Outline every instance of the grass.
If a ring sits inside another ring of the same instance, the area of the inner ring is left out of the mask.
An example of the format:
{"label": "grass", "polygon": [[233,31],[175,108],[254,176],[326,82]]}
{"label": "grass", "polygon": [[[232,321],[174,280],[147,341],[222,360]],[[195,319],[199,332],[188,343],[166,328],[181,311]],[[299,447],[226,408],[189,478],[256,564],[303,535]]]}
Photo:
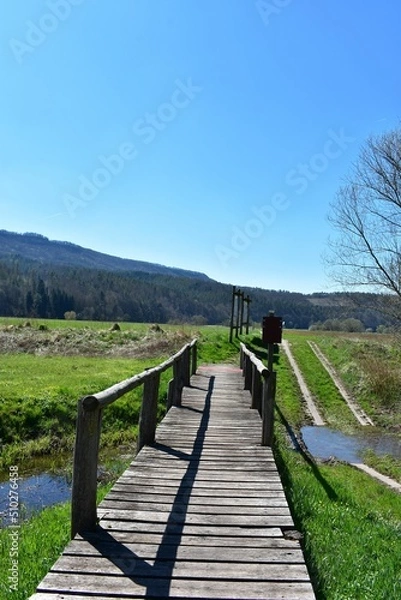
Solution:
{"label": "grass", "polygon": [[[284,355],[280,354],[277,368],[278,376],[274,452],[297,529],[303,533],[303,548],[318,600],[395,600],[401,597],[401,499],[397,493],[350,466],[336,462],[327,464],[314,460],[298,445],[294,451],[294,438],[305,420],[295,379]],[[306,339],[313,337],[302,333],[294,332],[287,335],[297,350],[297,360],[306,368],[309,385],[313,381],[315,393],[320,394],[325,387],[318,385],[319,378],[312,373],[319,367],[312,361],[313,367],[307,362],[313,358],[307,350]],[[399,461],[385,457],[378,458],[372,455],[367,458],[367,463],[392,476],[400,475]],[[340,338],[326,335],[318,341],[332,361],[333,357],[327,349],[332,343],[337,349],[343,342]],[[334,415],[330,404],[325,404],[326,412]]]}
{"label": "grass", "polygon": [[398,495],[368,477],[345,465],[326,466],[313,461],[307,456],[289,449],[282,430],[276,438],[276,457],[296,526],[304,535],[303,546],[318,600],[379,600],[396,600],[401,597],[401,503]]}
{"label": "grass", "polygon": [[319,360],[307,342],[311,337],[306,338],[305,336],[294,333],[286,333],[286,338],[290,341],[292,353],[302,373],[307,385],[313,396],[316,404],[323,418],[328,425],[335,427],[345,432],[349,432],[354,429],[352,413],[341,396],[330,376],[322,366]]}

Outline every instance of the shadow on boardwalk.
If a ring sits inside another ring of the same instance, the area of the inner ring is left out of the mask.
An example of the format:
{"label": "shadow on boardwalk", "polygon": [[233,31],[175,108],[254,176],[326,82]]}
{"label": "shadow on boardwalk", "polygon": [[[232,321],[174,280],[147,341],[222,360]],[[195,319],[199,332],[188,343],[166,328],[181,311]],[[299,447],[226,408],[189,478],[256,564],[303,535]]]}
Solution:
{"label": "shadow on boardwalk", "polygon": [[123,574],[139,585],[144,586],[146,598],[163,597],[169,597],[172,576],[178,551],[183,533],[188,506],[193,486],[198,470],[206,433],[210,417],[210,409],[215,377],[211,376],[209,380],[209,386],[205,398],[203,411],[189,407],[181,407],[181,410],[189,410],[202,413],[202,416],[191,454],[184,453],[169,446],[156,442],[152,447],[189,463],[183,476],[170,511],[165,530],[156,555],[152,565],[138,556],[123,544],[115,539],[112,534],[99,526],[94,533],[83,534],[82,538],[92,545],[99,553],[121,570]]}

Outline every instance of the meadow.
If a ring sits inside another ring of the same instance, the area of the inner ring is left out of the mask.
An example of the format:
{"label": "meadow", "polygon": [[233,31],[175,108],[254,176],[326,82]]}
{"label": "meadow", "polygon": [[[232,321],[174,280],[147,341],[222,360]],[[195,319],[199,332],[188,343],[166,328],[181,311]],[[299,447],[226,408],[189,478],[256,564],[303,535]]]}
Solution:
{"label": "meadow", "polygon": [[[18,464],[21,472],[40,456],[71,457],[74,436],[76,405],[79,397],[99,390],[158,363],[195,336],[199,338],[199,363],[238,362],[239,342],[228,343],[228,328],[138,324],[120,324],[120,330],[113,330],[111,323],[32,321],[28,327],[22,320],[0,319],[1,376],[0,380],[2,453],[1,458],[5,478],[11,465]],[[308,421],[295,378],[283,352],[276,355],[277,387],[274,451],[297,529],[302,533],[302,543],[318,600],[395,600],[401,597],[401,499],[400,495],[346,464],[336,461],[324,462],[313,459],[302,447],[294,447],[291,440]],[[308,340],[315,341],[334,365],[343,380],[381,431],[401,432],[399,349],[398,340],[386,336],[370,334],[352,335],[297,331],[284,331],[305,378],[329,424],[348,433],[357,428],[329,377],[308,346]],[[26,599],[56,559],[69,539],[69,504],[47,508],[19,527],[19,589],[10,592],[6,568],[0,572],[0,598]],[[134,448],[141,393],[136,390],[127,400],[122,399],[105,412],[102,442],[105,448]],[[401,464],[396,459],[369,456],[373,467],[401,481]],[[7,530],[0,530],[0,561],[4,566],[10,562],[11,541]],[[243,340],[264,356],[258,328]],[[163,414],[168,377],[167,373],[160,394],[160,418]],[[106,493],[107,486],[99,486],[99,499]],[[121,462],[115,478],[125,465]]]}

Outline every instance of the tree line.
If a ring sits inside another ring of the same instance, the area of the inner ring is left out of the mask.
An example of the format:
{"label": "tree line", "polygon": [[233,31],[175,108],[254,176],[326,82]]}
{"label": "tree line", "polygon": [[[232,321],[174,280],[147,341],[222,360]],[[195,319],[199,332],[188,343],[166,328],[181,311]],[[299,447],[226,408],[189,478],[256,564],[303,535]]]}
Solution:
{"label": "tree line", "polygon": [[[200,325],[228,324],[231,308],[232,286],[211,280],[151,274],[140,272],[121,273],[85,268],[44,266],[34,262],[16,258],[0,260],[0,315],[33,318],[75,318],[85,320],[172,323],[186,322]],[[315,294],[309,295],[279,290],[265,290],[257,288],[242,288],[251,298],[250,313],[252,322],[257,325],[261,323],[263,317],[271,310],[282,317],[287,328],[307,329],[312,326],[321,327],[328,320],[343,322],[347,319],[359,320],[359,325],[353,322],[352,326],[359,330],[370,328],[375,331],[378,326],[392,324],[374,308],[377,298],[372,294]]]}

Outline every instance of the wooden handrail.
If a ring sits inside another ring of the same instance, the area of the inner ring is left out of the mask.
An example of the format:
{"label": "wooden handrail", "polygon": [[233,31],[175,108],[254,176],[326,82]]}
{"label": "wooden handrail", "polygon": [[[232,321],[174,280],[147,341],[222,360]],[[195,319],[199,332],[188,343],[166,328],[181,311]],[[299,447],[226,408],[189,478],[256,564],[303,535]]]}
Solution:
{"label": "wooden handrail", "polygon": [[241,341],[240,346],[240,365],[244,379],[244,389],[250,390],[252,399],[251,408],[258,410],[262,420],[262,437],[261,442],[262,446],[271,446],[273,442],[274,408],[274,403],[276,383],[276,373],[268,369],[259,358],[258,358]]}
{"label": "wooden handrail", "polygon": [[96,503],[98,456],[100,437],[102,414],[103,409],[127,393],[143,384],[143,394],[138,429],[137,452],[145,445],[154,443],[157,417],[157,406],[161,373],[172,367],[173,371],[173,377],[169,383],[168,401],[167,410],[173,405],[180,406],[183,386],[190,384],[190,375],[196,373],[197,363],[197,340],[194,339],[175,354],[157,366],[146,370],[139,374],[124,380],[104,390],[94,394],[85,396],[78,401],[78,409],[74,455],[72,493],[71,524],[71,538],[80,532],[92,530],[96,527],[97,517]]}

